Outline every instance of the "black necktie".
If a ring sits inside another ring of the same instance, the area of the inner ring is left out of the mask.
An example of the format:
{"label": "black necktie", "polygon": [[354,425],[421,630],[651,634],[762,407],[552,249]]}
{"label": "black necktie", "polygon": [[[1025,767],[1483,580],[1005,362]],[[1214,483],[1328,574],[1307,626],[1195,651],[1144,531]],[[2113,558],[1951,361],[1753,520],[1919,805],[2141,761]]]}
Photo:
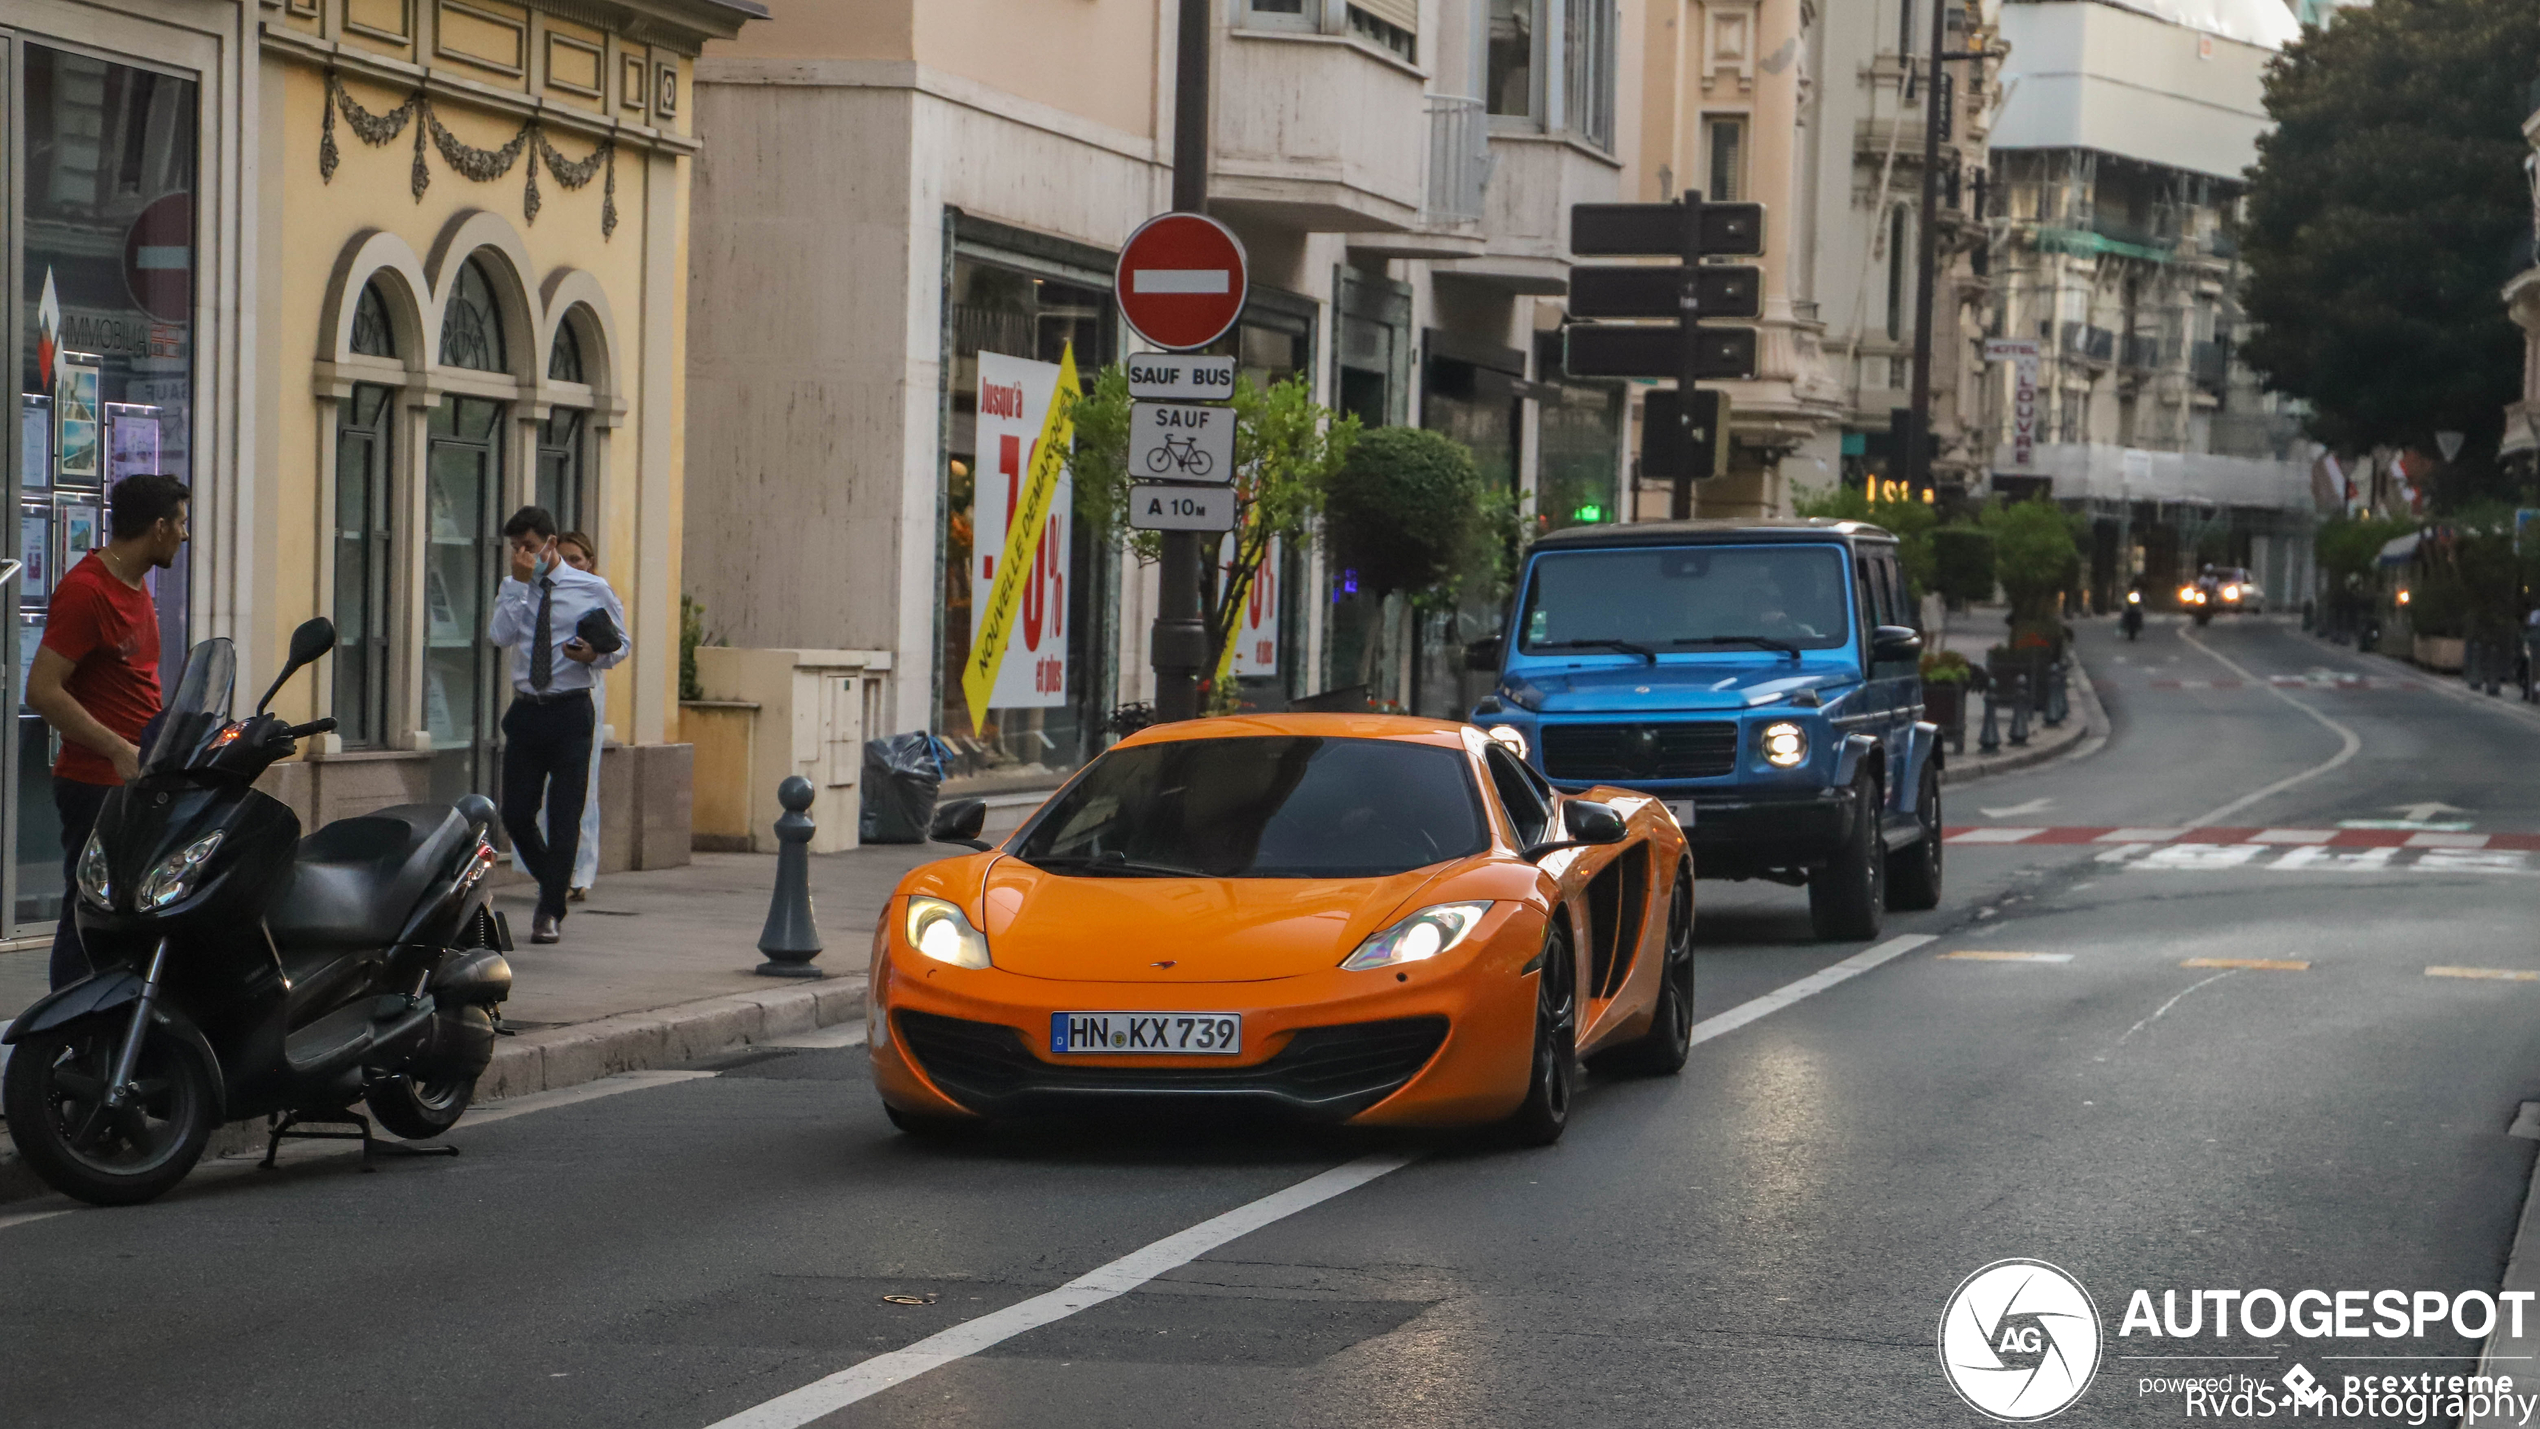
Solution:
{"label": "black necktie", "polygon": [[552,685],[554,672],[554,651],[552,639],[552,610],[554,585],[551,577],[539,582],[541,592],[535,626],[533,648],[530,661],[530,681],[533,691],[544,692]]}

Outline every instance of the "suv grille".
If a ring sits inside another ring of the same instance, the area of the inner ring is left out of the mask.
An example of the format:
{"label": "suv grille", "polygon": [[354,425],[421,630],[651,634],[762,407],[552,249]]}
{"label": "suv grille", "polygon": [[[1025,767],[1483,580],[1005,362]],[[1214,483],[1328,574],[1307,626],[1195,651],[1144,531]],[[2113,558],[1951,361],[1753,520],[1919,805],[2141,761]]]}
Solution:
{"label": "suv grille", "polygon": [[1086,1108],[1089,1101],[1167,1096],[1223,1096],[1257,1101],[1316,1120],[1339,1121],[1358,1114],[1404,1085],[1432,1058],[1447,1037],[1448,1019],[1434,1016],[1304,1029],[1294,1033],[1282,1051],[1261,1064],[1240,1067],[1063,1065],[1044,1061],[1026,1047],[1022,1033],[1008,1026],[905,1010],[892,1018],[906,1049],[937,1087],[972,1110],[988,1114]]}
{"label": "suv grille", "polygon": [[1552,779],[1570,781],[1626,781],[1693,779],[1731,774],[1736,768],[1738,725],[1734,720],[1640,724],[1552,724],[1541,727],[1545,773]]}

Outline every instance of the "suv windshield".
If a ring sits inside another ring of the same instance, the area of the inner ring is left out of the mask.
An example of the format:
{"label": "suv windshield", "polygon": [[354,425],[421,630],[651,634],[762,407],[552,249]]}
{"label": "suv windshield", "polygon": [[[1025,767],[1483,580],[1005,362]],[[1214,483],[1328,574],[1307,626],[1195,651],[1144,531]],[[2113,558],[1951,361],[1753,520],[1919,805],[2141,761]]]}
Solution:
{"label": "suv windshield", "polygon": [[1103,755],[1038,819],[1017,852],[1022,859],[1055,872],[1091,876],[1295,878],[1385,876],[1481,852],[1488,847],[1483,812],[1464,751],[1390,740],[1280,736],[1175,740],[1114,750]]}
{"label": "suv windshield", "polygon": [[1832,649],[1847,642],[1849,621],[1842,548],[1832,545],[1655,547],[1544,553],[1534,561],[1520,618],[1520,648],[1529,654],[1573,651],[1630,653],[1747,648]]}
{"label": "suv windshield", "polygon": [[182,679],[165,706],[158,732],[144,755],[144,772],[185,769],[228,722],[236,662],[230,640],[216,637],[197,644],[188,656]]}

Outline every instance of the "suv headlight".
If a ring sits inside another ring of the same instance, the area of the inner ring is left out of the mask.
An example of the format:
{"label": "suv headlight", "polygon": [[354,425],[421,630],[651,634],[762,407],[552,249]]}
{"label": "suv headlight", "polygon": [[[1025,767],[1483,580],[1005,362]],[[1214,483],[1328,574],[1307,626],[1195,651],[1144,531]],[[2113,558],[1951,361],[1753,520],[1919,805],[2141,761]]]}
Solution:
{"label": "suv headlight", "polygon": [[77,866],[77,883],[81,894],[96,906],[110,909],[112,905],[112,891],[107,860],[100,838],[93,832],[83,850]]}
{"label": "suv headlight", "polygon": [[1778,721],[1764,727],[1760,736],[1759,744],[1766,762],[1777,768],[1794,768],[1804,763],[1808,756],[1809,748],[1807,734],[1801,726],[1787,721]]}
{"label": "suv headlight", "polygon": [[912,895],[909,900],[905,923],[907,941],[920,952],[938,961],[965,968],[984,969],[991,966],[987,941],[956,904],[937,898]]}
{"label": "suv headlight", "polygon": [[1366,970],[1428,960],[1460,943],[1492,907],[1490,900],[1441,904],[1425,908],[1368,937],[1340,966],[1346,970]]}
{"label": "suv headlight", "polygon": [[182,899],[195,886],[200,868],[223,841],[223,832],[215,831],[162,860],[140,883],[136,906],[143,911],[157,910]]}

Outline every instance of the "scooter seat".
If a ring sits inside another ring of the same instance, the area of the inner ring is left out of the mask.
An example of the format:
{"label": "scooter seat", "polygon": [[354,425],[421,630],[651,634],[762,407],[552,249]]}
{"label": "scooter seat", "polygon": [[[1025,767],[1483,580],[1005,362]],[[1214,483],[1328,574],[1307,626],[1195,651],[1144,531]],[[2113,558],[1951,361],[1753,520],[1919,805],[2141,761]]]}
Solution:
{"label": "scooter seat", "polygon": [[314,947],[383,947],[397,940],[416,908],[471,840],[473,827],[452,805],[398,805],[329,824],[300,842],[292,877],[266,916],[274,940],[289,949]]}

